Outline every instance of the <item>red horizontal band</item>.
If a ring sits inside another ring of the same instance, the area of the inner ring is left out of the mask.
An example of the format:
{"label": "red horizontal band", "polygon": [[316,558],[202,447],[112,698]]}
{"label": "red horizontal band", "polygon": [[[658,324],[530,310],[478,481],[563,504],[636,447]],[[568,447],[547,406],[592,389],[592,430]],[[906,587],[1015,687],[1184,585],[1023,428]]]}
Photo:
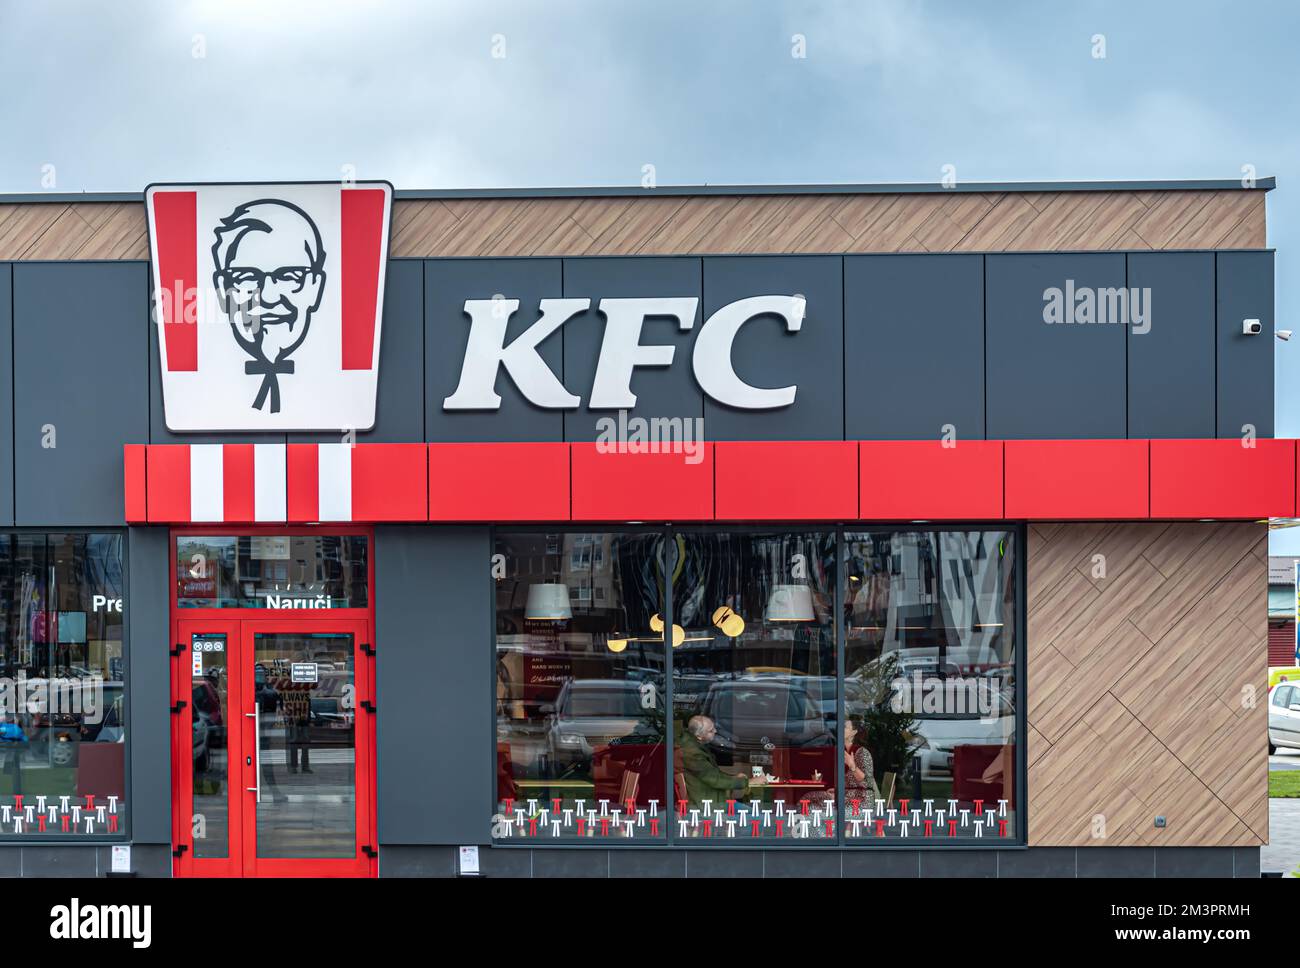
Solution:
{"label": "red horizontal band", "polygon": [[719,442],[715,444],[715,518],[719,520],[753,520],[834,521],[858,517],[858,445],[852,441],[802,441],[798,442]]}
{"label": "red horizontal band", "polygon": [[1237,440],[1174,440],[717,442],[688,453],[612,453],[593,443],[356,444],[347,454],[311,443],[287,446],[286,488],[273,477],[259,481],[249,445],[225,445],[221,465],[212,464],[211,449],[191,455],[191,445],[127,445],[124,450],[125,516],[129,523],[188,523],[192,512],[203,520],[222,520],[222,515],[203,517],[209,468],[220,466],[225,521],[252,520],[252,495],[287,491],[288,522],[315,522],[328,509],[333,519],[357,522],[768,521],[1256,519],[1297,515],[1298,450],[1295,439],[1258,439],[1250,447]]}

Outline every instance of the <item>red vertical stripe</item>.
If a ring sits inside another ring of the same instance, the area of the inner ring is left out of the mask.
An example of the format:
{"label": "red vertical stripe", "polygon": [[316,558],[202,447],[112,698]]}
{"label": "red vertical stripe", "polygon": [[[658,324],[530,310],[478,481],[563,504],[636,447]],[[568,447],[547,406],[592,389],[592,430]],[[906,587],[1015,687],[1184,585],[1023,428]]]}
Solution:
{"label": "red vertical stripe", "polygon": [[381,190],[344,188],[341,193],[342,303],[342,366],[344,370],[368,370],[372,367],[375,336],[380,264],[383,244],[382,233],[387,193]]}
{"label": "red vertical stripe", "polygon": [[316,444],[289,444],[286,449],[287,518],[289,522],[313,522],[319,520],[319,468],[318,449]]}
{"label": "red vertical stripe", "polygon": [[197,326],[195,320],[186,321],[185,313],[187,305],[193,304],[193,312],[197,311],[197,263],[196,192],[159,192],[153,195],[154,230],[158,253],[158,283],[167,293],[161,296],[168,371],[197,371]]}
{"label": "red vertical stripe", "polygon": [[186,523],[190,521],[190,455],[188,445],[149,445],[146,461],[147,483],[147,514],[149,522],[166,523]]}
{"label": "red vertical stripe", "polygon": [[255,520],[254,479],[254,444],[223,444],[223,521],[228,522],[251,522]]}
{"label": "red vertical stripe", "polygon": [[138,523],[147,521],[146,492],[146,445],[125,445],[124,452],[125,521],[129,523]]}

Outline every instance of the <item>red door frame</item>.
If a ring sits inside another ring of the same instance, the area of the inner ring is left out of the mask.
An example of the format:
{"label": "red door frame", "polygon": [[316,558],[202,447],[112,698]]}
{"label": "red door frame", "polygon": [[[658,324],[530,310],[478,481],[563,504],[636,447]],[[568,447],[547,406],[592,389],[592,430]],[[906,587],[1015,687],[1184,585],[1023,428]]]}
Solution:
{"label": "red door frame", "polygon": [[[244,877],[248,876],[377,877],[375,716],[373,628],[375,553],[373,529],[359,526],[253,526],[242,528],[189,526],[171,529],[169,552],[171,623],[172,706],[186,702],[183,712],[172,717],[173,854],[174,876]],[[252,750],[254,725],[246,714],[254,692],[253,634],[269,632],[342,632],[354,635],[356,703],[356,784],[357,800],[356,853],[352,859],[269,859],[256,857],[255,812],[255,773],[245,762]],[[367,607],[328,609],[245,609],[179,608],[177,594],[177,539],[183,536],[239,536],[260,534],[289,536],[336,535],[367,536]],[[192,701],[189,636],[194,633],[224,633],[241,674],[229,676],[227,740],[230,763],[230,845],[227,858],[194,859],[192,831],[192,727],[187,705]],[[242,817],[242,829],[233,829]]]}

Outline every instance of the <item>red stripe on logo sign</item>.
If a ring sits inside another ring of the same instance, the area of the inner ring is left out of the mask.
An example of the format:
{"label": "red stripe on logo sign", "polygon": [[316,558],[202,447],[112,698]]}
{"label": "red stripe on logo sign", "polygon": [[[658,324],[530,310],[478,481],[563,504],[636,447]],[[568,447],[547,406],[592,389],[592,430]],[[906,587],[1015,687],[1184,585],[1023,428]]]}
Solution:
{"label": "red stripe on logo sign", "polygon": [[158,285],[165,291],[156,295],[161,302],[165,340],[167,370],[172,371],[197,371],[197,318],[186,319],[186,308],[192,306],[192,313],[197,313],[197,267],[196,192],[186,192],[156,192],[153,196],[154,231],[157,244],[158,260]]}
{"label": "red stripe on logo sign", "polygon": [[372,368],[375,337],[380,265],[383,242],[382,236],[386,199],[386,192],[379,190],[344,188],[341,195],[341,240],[343,268],[341,286],[342,316],[342,369],[347,370],[367,370]]}
{"label": "red stripe on logo sign", "polygon": [[314,522],[319,520],[319,460],[317,444],[289,444],[286,449],[287,520],[291,522]]}
{"label": "red stripe on logo sign", "polygon": [[251,522],[255,520],[254,444],[223,444],[223,522]]}
{"label": "red stripe on logo sign", "polygon": [[129,523],[142,523],[147,521],[146,492],[146,445],[124,445],[124,470],[125,520]]}

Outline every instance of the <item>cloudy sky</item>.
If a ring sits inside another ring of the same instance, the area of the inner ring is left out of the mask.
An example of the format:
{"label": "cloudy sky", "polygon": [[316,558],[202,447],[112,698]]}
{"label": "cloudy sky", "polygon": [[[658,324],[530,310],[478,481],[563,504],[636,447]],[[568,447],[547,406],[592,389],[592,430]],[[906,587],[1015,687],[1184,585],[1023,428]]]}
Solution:
{"label": "cloudy sky", "polygon": [[[855,2],[732,0],[572,0],[307,3],[242,0],[199,2],[0,2],[0,192],[38,192],[51,165],[57,191],[138,190],[152,180],[334,178],[347,165],[405,188],[637,184],[649,163],[662,184],[938,181],[946,164],[963,180],[1240,178],[1244,164],[1279,181],[1269,199],[1270,245],[1278,247],[1277,325],[1300,330],[1293,270],[1300,262],[1298,113],[1300,4],[1287,0],[1240,3],[1199,0],[859,0]],[[1300,338],[1278,346],[1277,434],[1300,437]],[[805,37],[806,58],[791,57],[795,34]],[[1105,37],[1105,59],[1093,57],[1098,33]]]}

